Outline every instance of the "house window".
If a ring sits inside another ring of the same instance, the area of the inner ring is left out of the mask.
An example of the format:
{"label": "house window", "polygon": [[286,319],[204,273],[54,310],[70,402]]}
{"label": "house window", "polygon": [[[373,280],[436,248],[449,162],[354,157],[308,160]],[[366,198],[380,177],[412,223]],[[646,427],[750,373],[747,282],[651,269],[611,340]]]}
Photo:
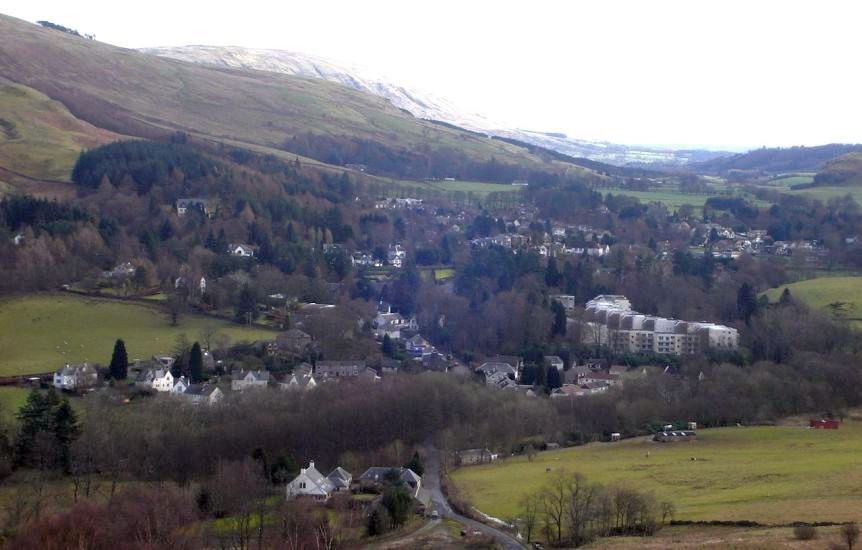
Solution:
{"label": "house window", "polygon": [[300,489],[306,489],[306,483],[304,482],[300,482]]}

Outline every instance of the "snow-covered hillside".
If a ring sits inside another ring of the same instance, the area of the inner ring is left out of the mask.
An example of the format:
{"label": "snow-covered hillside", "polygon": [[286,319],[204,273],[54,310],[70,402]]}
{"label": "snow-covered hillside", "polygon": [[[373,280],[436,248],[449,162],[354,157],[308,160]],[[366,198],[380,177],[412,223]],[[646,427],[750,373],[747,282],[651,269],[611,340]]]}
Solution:
{"label": "snow-covered hillside", "polygon": [[323,79],[382,97],[419,118],[441,121],[474,131],[518,140],[550,149],[575,157],[581,157],[617,165],[640,164],[682,165],[718,157],[721,153],[702,151],[682,151],[666,150],[573,139],[563,135],[508,128],[494,122],[481,114],[465,112],[446,99],[398,85],[383,78],[372,76],[368,72],[317,56],[281,50],[257,49],[238,47],[196,46],[143,48],[145,53],[189,62],[235,68],[267,71]]}

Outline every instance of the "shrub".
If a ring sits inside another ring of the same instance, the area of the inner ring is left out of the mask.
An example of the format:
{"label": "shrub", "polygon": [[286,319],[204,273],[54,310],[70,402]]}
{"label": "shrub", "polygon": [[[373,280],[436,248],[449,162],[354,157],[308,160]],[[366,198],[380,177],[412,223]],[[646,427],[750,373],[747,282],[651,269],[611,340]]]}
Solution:
{"label": "shrub", "polygon": [[798,540],[814,540],[817,536],[817,531],[815,527],[811,525],[806,524],[802,524],[794,527],[793,534],[794,532],[794,537]]}

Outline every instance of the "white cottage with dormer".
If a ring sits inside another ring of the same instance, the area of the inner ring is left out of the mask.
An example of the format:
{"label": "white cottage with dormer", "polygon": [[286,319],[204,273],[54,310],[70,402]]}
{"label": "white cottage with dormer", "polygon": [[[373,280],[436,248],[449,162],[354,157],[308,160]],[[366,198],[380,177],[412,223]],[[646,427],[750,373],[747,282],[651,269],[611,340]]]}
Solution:
{"label": "white cottage with dormer", "polygon": [[286,499],[305,497],[310,497],[316,500],[327,500],[333,493],[349,489],[353,476],[340,467],[338,467],[325,477],[316,469],[314,461],[310,461],[307,468],[302,468],[299,475],[286,485]]}

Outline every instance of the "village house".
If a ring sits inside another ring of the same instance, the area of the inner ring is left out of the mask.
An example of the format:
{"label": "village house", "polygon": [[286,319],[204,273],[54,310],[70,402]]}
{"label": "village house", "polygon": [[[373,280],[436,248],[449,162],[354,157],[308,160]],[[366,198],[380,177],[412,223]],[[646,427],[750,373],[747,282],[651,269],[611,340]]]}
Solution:
{"label": "village house", "polygon": [[544,356],[544,360],[545,364],[549,367],[555,368],[559,371],[564,371],[565,364],[562,359],[558,356]]}
{"label": "village house", "polygon": [[299,373],[295,372],[285,377],[278,385],[281,390],[312,390],[317,384],[312,374],[308,373],[308,374]]}
{"label": "village house", "polygon": [[552,294],[548,296],[550,300],[559,302],[567,312],[572,312],[575,308],[576,303],[574,295],[560,294]]}
{"label": "village house", "polygon": [[171,395],[180,395],[184,393],[188,388],[190,384],[188,380],[185,376],[181,376],[174,380],[174,384],[170,391]]}
{"label": "village house", "polygon": [[400,244],[390,245],[387,255],[387,260],[389,264],[396,268],[400,269],[406,259],[406,251]]}
{"label": "village house", "polygon": [[349,490],[352,480],[352,475],[342,468],[338,467],[327,476],[323,476],[316,468],[314,461],[310,461],[308,467],[301,469],[299,474],[286,486],[286,496],[287,500],[303,497],[307,497],[316,500],[325,501],[334,493]]}
{"label": "village house", "polygon": [[240,392],[250,388],[266,388],[270,380],[270,375],[269,371],[260,369],[256,370],[247,370],[249,371],[240,370],[238,374],[234,376],[231,382],[231,390]]}
{"label": "village house", "polygon": [[470,449],[459,451],[456,453],[459,465],[464,466],[469,465],[489,463],[498,460],[498,453],[492,453],[488,448],[482,448],[480,449]]}
{"label": "village house", "polygon": [[174,378],[169,367],[159,366],[157,367],[146,367],[140,370],[135,380],[134,384],[137,389],[154,391],[159,392],[170,392],[174,385]]}
{"label": "village house", "polygon": [[98,383],[98,373],[94,366],[85,363],[77,365],[67,364],[54,373],[53,382],[54,387],[62,390],[73,391],[79,391],[95,387]]}
{"label": "village house", "polygon": [[401,314],[388,312],[389,313],[378,313],[377,317],[372,321],[372,329],[376,338],[381,339],[385,336],[389,336],[390,339],[397,340],[401,339],[402,335],[402,331],[416,331],[418,328],[415,318],[405,319]]}
{"label": "village house", "polygon": [[397,468],[391,467],[370,467],[359,478],[360,486],[365,489],[373,488],[378,489],[387,483],[400,482],[405,484],[413,489],[413,495],[416,495],[421,487],[421,477],[412,470],[404,467]]}
{"label": "village house", "polygon": [[619,375],[612,374],[605,372],[597,372],[591,371],[584,375],[581,380],[581,384],[602,383],[607,384],[608,386],[623,385]]}
{"label": "village house", "polygon": [[351,262],[354,267],[358,266],[361,267],[381,267],[383,263],[382,259],[375,258],[370,252],[356,251],[351,256]]}
{"label": "village house", "polygon": [[181,198],[176,201],[176,208],[179,216],[185,216],[190,210],[195,209],[199,210],[202,213],[208,217],[211,213],[206,199],[198,198]]}
{"label": "village house", "polygon": [[343,378],[356,377],[366,370],[366,365],[365,361],[319,361],[316,365],[314,371],[315,375],[320,379],[335,378]]}
{"label": "village house", "polygon": [[203,404],[210,405],[216,405],[224,396],[223,392],[216,386],[209,384],[189,384],[184,392],[176,394],[193,405]]}
{"label": "village house", "polygon": [[228,253],[236,257],[254,257],[254,250],[252,246],[246,244],[238,243],[236,244],[230,244],[228,248]]}
{"label": "village house", "polygon": [[290,353],[302,353],[312,344],[312,337],[304,331],[293,328],[277,335],[276,342],[278,350],[281,354]]}
{"label": "village house", "polygon": [[508,361],[496,361],[492,360],[484,363],[476,370],[477,373],[483,375],[486,379],[491,375],[498,373],[502,373],[513,380],[518,381],[518,368],[514,366]]}
{"label": "village house", "polygon": [[421,357],[422,370],[426,371],[441,372],[447,372],[451,365],[450,361],[443,355],[435,351]]}
{"label": "village house", "polygon": [[435,350],[433,346],[418,333],[405,341],[405,351],[410,355],[414,357],[421,357],[433,353]]}
{"label": "village house", "polygon": [[566,371],[563,372],[563,384],[579,384],[583,383],[583,377],[592,372],[589,366],[585,365],[577,365]]}

